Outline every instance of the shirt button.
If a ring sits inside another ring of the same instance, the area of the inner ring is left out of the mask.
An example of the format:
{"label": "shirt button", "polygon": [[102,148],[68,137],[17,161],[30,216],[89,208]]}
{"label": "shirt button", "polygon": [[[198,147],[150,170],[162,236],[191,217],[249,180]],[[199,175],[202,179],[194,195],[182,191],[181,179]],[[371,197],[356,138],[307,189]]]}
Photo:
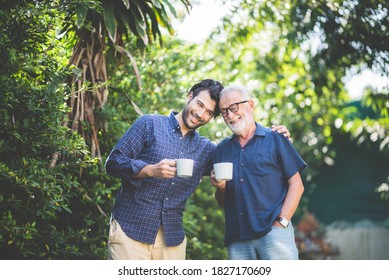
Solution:
{"label": "shirt button", "polygon": [[244,165],[242,162],[241,164],[242,168]]}
{"label": "shirt button", "polygon": [[241,149],[241,152],[244,152],[244,149]]}
{"label": "shirt button", "polygon": [[174,185],[174,182],[172,182],[172,185]]}
{"label": "shirt button", "polygon": [[168,198],[165,198],[165,200],[168,200]]}
{"label": "shirt button", "polygon": [[241,194],[240,199],[243,200],[243,196]]}
{"label": "shirt button", "polygon": [[244,181],[242,177],[240,180],[240,182],[243,182]]}
{"label": "shirt button", "polygon": [[243,216],[243,212],[240,212],[240,215]]}

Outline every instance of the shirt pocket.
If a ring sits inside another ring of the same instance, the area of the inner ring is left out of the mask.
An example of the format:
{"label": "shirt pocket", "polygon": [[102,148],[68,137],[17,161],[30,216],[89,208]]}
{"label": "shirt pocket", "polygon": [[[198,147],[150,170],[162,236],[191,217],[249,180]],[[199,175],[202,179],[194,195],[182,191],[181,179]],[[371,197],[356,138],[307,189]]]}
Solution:
{"label": "shirt pocket", "polygon": [[271,154],[267,154],[262,152],[258,152],[251,155],[250,156],[248,161],[249,163],[249,169],[251,174],[254,175],[264,177],[270,176],[275,166],[275,163]]}

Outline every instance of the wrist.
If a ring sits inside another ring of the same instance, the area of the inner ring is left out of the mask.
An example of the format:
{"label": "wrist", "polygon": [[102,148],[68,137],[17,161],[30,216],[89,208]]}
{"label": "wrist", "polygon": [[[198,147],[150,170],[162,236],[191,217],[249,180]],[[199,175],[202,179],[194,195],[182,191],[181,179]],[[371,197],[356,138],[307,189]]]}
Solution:
{"label": "wrist", "polygon": [[287,228],[290,222],[287,218],[280,216],[279,215],[276,219],[276,221],[277,221],[285,228]]}

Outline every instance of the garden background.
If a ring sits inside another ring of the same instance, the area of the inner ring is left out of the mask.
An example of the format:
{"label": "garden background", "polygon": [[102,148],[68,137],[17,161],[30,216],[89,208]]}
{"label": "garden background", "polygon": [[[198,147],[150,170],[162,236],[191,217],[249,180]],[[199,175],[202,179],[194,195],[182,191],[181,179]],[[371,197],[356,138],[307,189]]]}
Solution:
{"label": "garden background", "polygon": [[[186,94],[192,85],[205,78],[215,78],[225,84],[242,83],[252,90],[256,99],[256,118],[262,125],[285,124],[291,132],[293,144],[309,165],[303,174],[305,192],[293,221],[302,258],[356,258],[389,259],[387,235],[389,226],[389,145],[388,86],[368,86],[360,98],[352,99],[345,87],[346,78],[368,70],[389,79],[388,3],[382,0],[321,1],[317,0],[254,1],[250,0],[223,1],[228,10],[210,35],[202,42],[192,42],[178,38],[173,22],[184,20],[199,1],[177,0],[53,0],[0,0],[0,259],[106,259],[109,217],[120,182],[104,172],[104,163],[110,151],[122,135],[141,114],[168,114],[173,110],[178,111],[184,106]],[[187,259],[227,259],[226,250],[223,246],[224,221],[223,212],[215,202],[208,177],[204,179],[187,202],[184,221],[188,242]],[[231,134],[220,117],[199,129],[200,134],[208,137],[216,143]],[[353,240],[347,247],[339,248],[338,240]],[[353,229],[360,229],[356,239],[350,238]],[[364,252],[360,251],[361,239],[365,241]]]}

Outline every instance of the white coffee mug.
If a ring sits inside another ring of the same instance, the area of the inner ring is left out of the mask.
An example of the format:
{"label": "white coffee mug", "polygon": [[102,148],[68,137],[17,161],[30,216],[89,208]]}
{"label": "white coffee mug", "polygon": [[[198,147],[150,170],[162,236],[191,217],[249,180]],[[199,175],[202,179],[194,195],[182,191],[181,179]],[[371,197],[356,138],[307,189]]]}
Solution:
{"label": "white coffee mug", "polygon": [[222,163],[217,163],[213,165],[216,179],[222,181],[227,180],[231,180],[233,177],[233,163],[229,162],[220,162]]}
{"label": "white coffee mug", "polygon": [[191,159],[177,159],[176,161],[177,175],[178,177],[182,177],[187,178],[192,176],[193,170],[194,161]]}

